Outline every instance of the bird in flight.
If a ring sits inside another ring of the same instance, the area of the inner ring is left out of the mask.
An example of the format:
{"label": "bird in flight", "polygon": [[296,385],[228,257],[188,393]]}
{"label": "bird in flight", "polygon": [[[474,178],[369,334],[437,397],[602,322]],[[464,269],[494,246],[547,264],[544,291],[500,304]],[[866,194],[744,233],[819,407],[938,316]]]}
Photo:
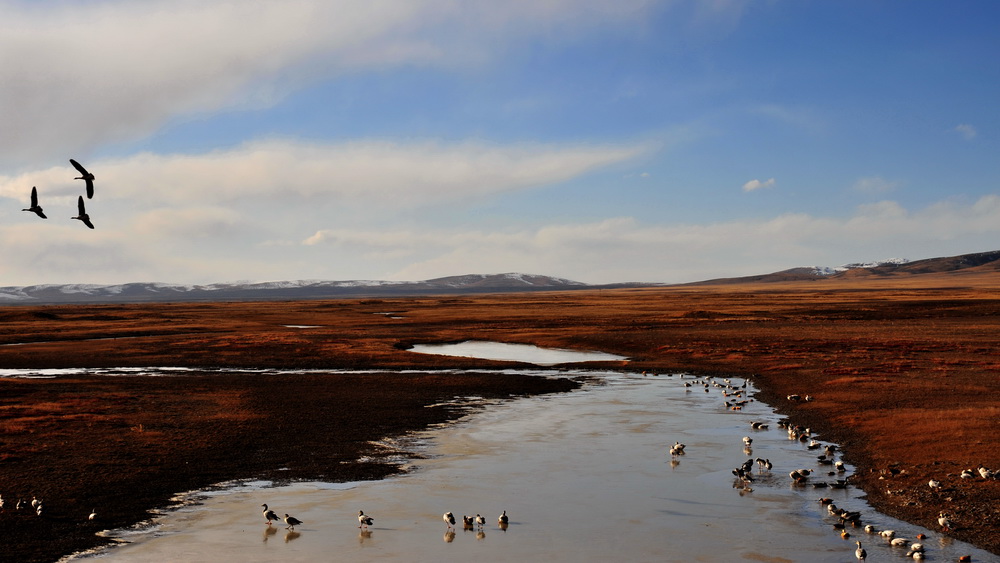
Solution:
{"label": "bird in flight", "polygon": [[71,218],[73,219],[77,219],[82,221],[85,225],[91,229],[95,228],[91,222],[89,216],[86,212],[83,197],[82,195],[78,197],[78,209],[79,215]]}
{"label": "bird in flight", "polygon": [[73,179],[84,179],[86,183],[87,198],[92,199],[94,192],[94,187],[93,182],[95,179],[94,175],[86,170],[83,166],[73,159],[69,159],[70,162],[82,175]]}
{"label": "bird in flight", "polygon": [[33,187],[31,193],[31,204],[29,208],[23,209],[23,211],[28,211],[33,212],[40,217],[44,219],[47,218],[42,209],[38,204],[37,190],[36,187]]}

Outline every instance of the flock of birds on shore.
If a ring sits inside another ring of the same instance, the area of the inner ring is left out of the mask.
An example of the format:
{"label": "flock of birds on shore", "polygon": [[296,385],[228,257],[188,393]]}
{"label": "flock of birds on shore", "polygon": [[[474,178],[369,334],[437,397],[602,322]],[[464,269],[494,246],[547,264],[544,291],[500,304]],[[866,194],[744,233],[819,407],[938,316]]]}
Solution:
{"label": "flock of birds on shore", "polygon": [[[74,159],[69,160],[72,166],[82,175],[73,179],[85,180],[87,199],[92,199],[94,194],[94,184],[95,176]],[[33,186],[30,198],[30,207],[21,210],[34,213],[39,217],[43,219],[48,219],[40,205],[37,191],[37,187]],[[77,204],[78,208],[78,215],[71,218],[79,220],[84,224],[91,229],[95,228],[90,219],[90,217],[86,211],[83,195],[79,195]]]}
{"label": "flock of birds on shore", "polygon": [[[817,465],[826,468],[825,476],[834,478],[825,480],[814,478],[824,473],[822,469],[800,468],[791,470],[788,474],[792,486],[837,489],[845,489],[848,485],[848,478],[843,478],[847,470],[842,460],[835,459],[839,448],[832,444],[823,444],[813,438],[811,429],[790,423],[783,419],[777,425],[786,430],[789,439],[804,443],[808,450],[823,450],[817,457]],[[846,540],[851,537],[848,528],[862,528],[865,533],[885,539],[891,547],[907,549],[905,556],[917,560],[925,560],[927,548],[922,541],[927,537],[921,533],[916,535],[916,541],[896,536],[896,530],[877,530],[873,524],[862,524],[862,513],[837,507],[832,499],[824,497],[817,500],[830,516],[835,517],[834,529]],[[708,376],[685,382],[684,386],[689,390],[700,386],[708,393],[714,388],[721,390],[725,399],[724,404],[727,410],[738,411],[752,401],[747,395],[747,379],[740,385],[734,385],[727,377],[718,382],[715,377]],[[752,485],[765,477],[769,480],[773,465],[770,459],[752,457],[731,471],[736,478],[733,485],[743,493],[752,492]],[[686,445],[676,441],[669,449],[672,467],[679,463],[678,458],[687,454]],[[954,525],[949,515],[941,511],[937,522],[944,532],[952,530]],[[856,540],[855,558],[860,561],[866,561],[869,554],[860,541]],[[753,438],[745,435],[742,439],[744,454],[752,455]],[[980,467],[977,472],[984,479],[997,478],[997,474],[988,468]],[[751,429],[761,431],[769,429],[769,424],[758,421],[750,421]],[[795,402],[813,400],[810,396],[789,395],[787,399]],[[975,474],[969,469],[962,472],[961,478],[974,478]],[[933,479],[928,483],[932,489],[941,487],[941,483]],[[964,563],[972,560],[970,556],[963,556],[958,560]],[[755,465],[758,471],[754,476]]]}

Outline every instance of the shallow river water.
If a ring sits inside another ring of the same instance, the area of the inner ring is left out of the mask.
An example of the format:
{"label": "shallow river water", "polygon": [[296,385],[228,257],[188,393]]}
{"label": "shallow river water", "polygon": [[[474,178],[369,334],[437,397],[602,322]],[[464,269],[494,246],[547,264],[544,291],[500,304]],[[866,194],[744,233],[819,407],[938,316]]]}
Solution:
{"label": "shallow river water", "polygon": [[[796,468],[817,468],[816,451],[788,438],[769,406],[751,401],[737,412],[724,407],[723,389],[690,377],[539,369],[520,373],[584,378],[589,382],[578,391],[491,404],[455,423],[416,434],[397,445],[426,454],[406,474],[380,481],[334,484],[309,482],[280,487],[255,481],[187,495],[190,504],[160,514],[152,526],[108,533],[129,543],[75,559],[121,562],[198,561],[429,561],[496,560],[545,561],[854,561],[855,539],[863,542],[871,561],[907,561],[905,548],[891,548],[885,539],[850,527],[851,538],[843,539],[818,498],[829,497],[840,507],[862,511],[863,521],[910,539],[923,532],[928,561],[953,561],[970,553],[976,561],[998,561],[997,557],[939,534],[876,513],[865,504],[857,490],[792,486],[788,473]],[[772,471],[752,470],[756,481],[746,490],[736,485],[732,470],[750,457],[770,458]],[[289,513],[305,522],[291,531],[282,524],[267,526],[260,510],[262,502],[280,514]],[[461,516],[480,514],[487,518],[483,531],[462,529]],[[369,530],[358,529],[358,509],[375,518]],[[449,510],[458,518],[457,530],[448,530],[441,516]],[[843,475],[826,476],[827,467],[812,477],[814,482],[832,482]],[[677,441],[686,444],[685,455],[671,456],[667,449]],[[511,520],[507,530],[499,529],[496,517],[505,509]],[[768,430],[751,430],[750,421],[767,422]],[[753,438],[752,451],[744,451],[743,435]]]}

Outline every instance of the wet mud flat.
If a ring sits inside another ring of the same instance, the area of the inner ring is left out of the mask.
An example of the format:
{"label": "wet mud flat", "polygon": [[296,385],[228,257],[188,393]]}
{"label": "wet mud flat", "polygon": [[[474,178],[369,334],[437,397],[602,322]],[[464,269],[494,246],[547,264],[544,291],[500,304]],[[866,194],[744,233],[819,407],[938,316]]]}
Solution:
{"label": "wet mud flat", "polygon": [[[604,369],[752,377],[760,398],[824,439],[844,445],[846,460],[857,468],[851,483],[865,491],[869,504],[892,516],[935,530],[938,512],[947,511],[956,525],[949,535],[1000,554],[1000,480],[960,478],[963,469],[1000,466],[1000,405],[1000,278],[992,274],[806,283],[781,283],[524,294],[329,301],[10,307],[0,309],[0,368],[156,366],[389,370],[385,378],[410,376],[392,371],[515,367],[516,363],[414,354],[407,349],[414,344],[480,340],[612,353],[630,358],[629,362],[600,362]],[[194,378],[170,391],[156,378],[124,378],[100,393],[95,379],[0,381],[0,424],[6,425],[1,453],[4,473],[24,476],[16,495],[39,494],[37,474],[51,475],[47,482],[76,485],[80,517],[52,506],[52,520],[86,517],[95,503],[87,495],[100,488],[77,486],[102,459],[87,437],[96,435],[69,405],[78,400],[121,420],[105,438],[116,473],[140,475],[116,488],[113,494],[136,500],[135,520],[173,494],[232,478],[253,478],[291,467],[298,479],[338,479],[333,470],[351,466],[315,461],[312,453],[278,459],[254,453],[273,446],[307,453],[320,445],[333,460],[355,459],[364,431],[375,440],[433,422],[444,413],[422,407],[450,395],[486,395],[499,380],[492,375],[462,380],[470,388],[449,390],[445,381],[427,379],[396,399],[376,400],[390,385],[352,386],[344,399],[312,404],[295,393],[318,394],[290,379],[250,377],[224,384],[225,377]],[[332,413],[345,417],[336,429],[304,422],[290,429],[289,411],[317,421]],[[38,554],[55,534],[38,528],[23,535],[26,548]],[[502,392],[532,393],[533,380],[514,375]],[[383,409],[376,427],[369,428],[354,404]],[[174,429],[190,417],[193,439]],[[204,440],[233,445],[227,456]],[[23,410],[33,403],[53,411],[45,415]],[[374,465],[365,469],[373,479],[385,470]],[[83,539],[90,531],[70,519]],[[929,479],[941,480],[941,488],[928,487]],[[8,502],[15,491],[0,490]],[[136,411],[152,418],[136,420]]]}

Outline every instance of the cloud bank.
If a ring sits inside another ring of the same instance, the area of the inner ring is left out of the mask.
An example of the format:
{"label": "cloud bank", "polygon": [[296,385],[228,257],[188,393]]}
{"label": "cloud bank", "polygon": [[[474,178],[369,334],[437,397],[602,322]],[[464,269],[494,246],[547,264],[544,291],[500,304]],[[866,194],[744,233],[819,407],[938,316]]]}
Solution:
{"label": "cloud bank", "polygon": [[610,3],[593,0],[515,0],[503,2],[455,2],[448,0],[291,0],[268,2],[203,2],[195,0],[155,0],[140,2],[119,0],[81,3],[45,2],[5,2],[0,28],[0,108],[0,167],[35,166],[53,155],[88,153],[95,145],[143,138],[175,117],[223,110],[268,107],[302,85],[361,69],[374,69],[407,65],[454,67],[478,65],[527,36],[573,37],[577,30],[640,19],[646,1],[628,0]]}

